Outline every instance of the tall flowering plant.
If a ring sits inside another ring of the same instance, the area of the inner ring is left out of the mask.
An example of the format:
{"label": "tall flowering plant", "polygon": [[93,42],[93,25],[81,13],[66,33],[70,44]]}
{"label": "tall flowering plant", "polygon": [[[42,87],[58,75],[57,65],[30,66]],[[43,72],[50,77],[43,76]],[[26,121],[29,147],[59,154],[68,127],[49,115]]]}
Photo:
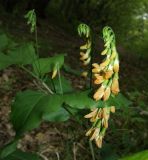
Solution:
{"label": "tall flowering plant", "polygon": [[[104,45],[105,49],[101,52],[101,55],[105,55],[106,57],[100,64],[98,63],[92,63],[93,83],[97,88],[94,93],[92,98],[96,101],[107,101],[109,98],[111,94],[116,95],[119,93],[119,84],[118,80],[119,64],[119,58],[118,53],[116,49],[115,39],[115,35],[113,31],[110,27],[104,27],[103,32]],[[97,146],[100,148],[102,147],[102,142],[103,138],[105,135],[106,130],[108,127],[108,123],[110,116],[110,112],[114,113],[115,111],[115,106],[108,106],[104,105],[103,108],[93,108],[89,114],[85,115],[85,118],[88,118],[92,124],[92,127],[87,131],[86,136],[89,136],[91,141],[95,140]],[[85,53],[85,54],[80,52],[81,57],[80,59],[84,61],[85,64],[85,59],[86,57],[90,59],[91,59],[91,55],[89,51],[88,53],[90,54]],[[89,43],[92,44],[92,42]],[[84,45],[87,46],[89,45]],[[80,49],[82,48],[81,46]]]}

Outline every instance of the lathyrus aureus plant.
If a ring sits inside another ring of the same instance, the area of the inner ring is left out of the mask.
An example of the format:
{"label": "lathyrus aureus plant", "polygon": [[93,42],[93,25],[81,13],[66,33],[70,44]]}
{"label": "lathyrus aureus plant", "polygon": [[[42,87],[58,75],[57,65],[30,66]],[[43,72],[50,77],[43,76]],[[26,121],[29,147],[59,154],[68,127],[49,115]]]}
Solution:
{"label": "lathyrus aureus plant", "polygon": [[[113,30],[109,27],[105,27],[103,30],[103,37],[105,45],[104,46],[105,48],[101,54],[101,55],[105,55],[106,57],[101,64],[95,63],[92,64],[93,68],[92,71],[94,79],[93,83],[98,87],[93,96],[93,98],[97,101],[101,100],[106,102],[109,98],[111,94],[116,95],[118,94],[119,90],[118,76],[119,68],[119,61],[115,43],[115,36]],[[103,138],[105,135],[106,130],[108,127],[108,121],[110,117],[110,112],[114,113],[115,112],[115,108],[114,106],[110,106],[110,107],[105,105],[103,108],[96,108],[92,110],[89,114],[85,115],[85,118],[89,118],[91,123],[92,123],[92,127],[87,131],[86,136],[90,136],[90,141],[95,140],[97,146],[100,148],[102,147],[102,142]]]}
{"label": "lathyrus aureus plant", "polygon": [[[84,38],[86,42],[85,43],[84,45],[80,46],[80,60],[81,60],[84,67],[88,66],[89,65],[91,61],[91,57],[92,43],[91,31],[89,26],[85,24],[80,24],[78,27],[78,32],[79,36]],[[82,76],[85,77],[87,77],[88,73],[89,72],[85,71],[83,73],[82,71]]]}

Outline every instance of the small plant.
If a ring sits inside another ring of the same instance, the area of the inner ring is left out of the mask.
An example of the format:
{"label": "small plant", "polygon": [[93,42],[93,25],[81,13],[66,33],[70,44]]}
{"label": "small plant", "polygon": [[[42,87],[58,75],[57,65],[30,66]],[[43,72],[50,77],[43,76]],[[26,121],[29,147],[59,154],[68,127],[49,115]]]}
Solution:
{"label": "small plant", "polygon": [[14,65],[24,70],[27,74],[31,76],[36,86],[34,90],[28,89],[17,93],[11,108],[11,113],[10,117],[16,134],[13,141],[5,146],[1,149],[0,156],[3,159],[15,154],[25,154],[18,150],[17,149],[17,145],[18,141],[26,132],[38,127],[42,121],[48,121],[55,122],[68,120],[73,115],[77,116],[77,112],[72,113],[72,109],[79,110],[91,110],[91,112],[83,117],[90,119],[92,126],[87,132],[85,136],[90,136],[90,141],[95,140],[97,147],[102,148],[102,141],[106,131],[111,112],[115,113],[115,106],[119,107],[124,105],[124,100],[126,101],[125,97],[120,94],[116,96],[119,91],[118,77],[119,67],[119,61],[118,54],[116,50],[114,31],[109,27],[105,27],[103,30],[103,37],[105,44],[105,49],[101,54],[106,56],[106,57],[101,64],[95,63],[92,61],[93,51],[93,40],[90,27],[85,24],[80,24],[78,27],[78,34],[86,40],[85,45],[80,47],[80,60],[82,61],[84,68],[82,75],[90,77],[90,88],[84,88],[80,91],[75,91],[68,80],[60,73],[63,68],[65,54],[59,54],[52,57],[40,58],[38,52],[37,36],[36,17],[34,9],[26,14],[27,22],[31,27],[30,33],[35,33],[36,44],[35,45],[31,43],[16,44],[12,41],[4,34],[0,34],[0,69],[3,69],[9,66]]}

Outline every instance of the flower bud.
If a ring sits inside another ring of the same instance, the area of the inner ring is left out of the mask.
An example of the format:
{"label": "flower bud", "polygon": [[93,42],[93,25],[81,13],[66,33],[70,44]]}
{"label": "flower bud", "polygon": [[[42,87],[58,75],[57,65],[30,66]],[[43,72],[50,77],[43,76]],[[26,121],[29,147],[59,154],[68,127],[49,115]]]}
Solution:
{"label": "flower bud", "polygon": [[95,93],[93,97],[96,101],[101,99],[103,97],[104,93],[105,87],[102,85]]}
{"label": "flower bud", "polygon": [[115,95],[117,95],[118,94],[120,90],[119,89],[119,83],[117,78],[115,77],[114,77],[112,82],[111,89],[112,93]]}

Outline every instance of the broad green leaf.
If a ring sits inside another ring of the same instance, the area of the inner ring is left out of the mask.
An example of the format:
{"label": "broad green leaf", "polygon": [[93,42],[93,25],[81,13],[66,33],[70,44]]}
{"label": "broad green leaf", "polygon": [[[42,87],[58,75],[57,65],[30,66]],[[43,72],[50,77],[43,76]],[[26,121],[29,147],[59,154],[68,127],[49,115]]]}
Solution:
{"label": "broad green leaf", "polygon": [[18,140],[14,140],[8,144],[1,149],[0,152],[0,159],[2,159],[6,157],[10,154],[14,152],[15,151],[17,146]]}
{"label": "broad green leaf", "polygon": [[60,54],[53,57],[45,58],[41,58],[37,60],[33,63],[33,67],[34,71],[37,75],[41,75],[42,76],[47,73],[52,72],[50,71],[57,70],[59,68],[61,68],[64,62],[64,54]]}
{"label": "broad green leaf", "polygon": [[130,156],[128,156],[124,158],[118,159],[121,160],[148,160],[148,150],[144,150],[146,151],[142,151],[134,154]]}
{"label": "broad green leaf", "polygon": [[0,160],[42,160],[39,156],[39,155],[33,153],[25,152],[24,152],[20,150],[17,150],[5,158]]}
{"label": "broad green leaf", "polygon": [[12,59],[13,64],[18,64],[23,65],[30,64],[37,59],[37,57],[35,53],[35,50],[32,44],[30,43],[27,43],[23,44],[13,49],[8,52],[9,57]]}
{"label": "broad green leaf", "polygon": [[[34,110],[39,101],[46,95],[44,93],[35,91],[27,90],[28,91],[20,92],[16,95],[16,97],[14,103],[12,104],[11,119],[13,126],[17,133],[24,132],[26,130],[32,129],[38,125],[39,124],[35,122],[33,118],[32,120],[33,117],[31,117],[33,113],[36,114]],[[27,123],[30,121],[30,124]]]}
{"label": "broad green leaf", "polygon": [[36,91],[27,90],[27,91],[19,93],[18,93],[12,106],[11,118],[14,128],[16,131],[17,136],[19,136],[25,132],[29,130],[33,129],[39,126],[39,125],[43,119],[45,113],[48,116],[54,112],[59,111],[60,108],[63,102],[63,100],[61,96],[57,95],[45,95],[44,93]]}
{"label": "broad green leaf", "polygon": [[65,121],[69,119],[70,118],[70,114],[63,108],[60,108],[59,110],[50,114],[46,113],[44,114],[43,118],[45,121],[58,122]]}
{"label": "broad green leaf", "polygon": [[75,93],[65,94],[64,98],[65,102],[65,103],[74,108],[82,109],[86,109],[96,107],[102,107],[103,103],[100,101],[96,101],[98,102],[94,101],[90,96],[89,98],[89,91],[83,91],[81,92]]}
{"label": "broad green leaf", "polygon": [[30,43],[25,43],[25,44],[12,48],[8,50],[7,51],[5,55],[3,52],[0,52],[0,69],[3,69],[13,64],[19,65],[23,65],[30,64],[35,60],[37,59],[35,52],[35,50],[32,44]]}

